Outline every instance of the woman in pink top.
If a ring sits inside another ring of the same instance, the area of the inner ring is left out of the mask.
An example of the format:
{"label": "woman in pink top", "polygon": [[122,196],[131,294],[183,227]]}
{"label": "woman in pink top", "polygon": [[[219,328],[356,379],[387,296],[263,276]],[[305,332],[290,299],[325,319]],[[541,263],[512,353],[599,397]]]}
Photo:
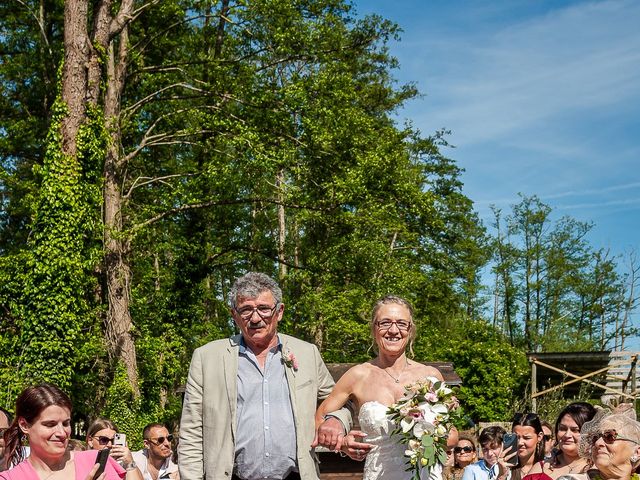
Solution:
{"label": "woman in pink top", "polygon": [[[56,386],[49,384],[43,384],[26,388],[16,400],[15,419],[5,433],[5,451],[8,465],[16,465],[13,469],[0,473],[0,480],[92,480],[97,470],[96,460],[97,451],[69,451],[67,447],[71,432],[71,416],[72,406],[69,397]],[[104,472],[96,480],[122,480],[127,473],[109,456]],[[23,439],[27,439],[31,451],[25,460],[22,446]]]}

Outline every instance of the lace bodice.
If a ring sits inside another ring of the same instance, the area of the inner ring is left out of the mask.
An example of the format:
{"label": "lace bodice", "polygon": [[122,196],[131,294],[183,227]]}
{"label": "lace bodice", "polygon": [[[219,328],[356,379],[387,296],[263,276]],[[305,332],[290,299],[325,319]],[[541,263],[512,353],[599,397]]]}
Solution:
{"label": "lace bodice", "polygon": [[[388,407],[376,401],[364,402],[360,409],[359,416],[360,429],[368,435],[363,441],[375,445],[368,454],[365,461],[363,480],[410,480],[412,476],[412,470],[407,472],[407,458],[404,454],[405,446],[398,442],[398,437],[392,437],[393,424],[388,418],[386,414]],[[433,468],[429,476],[423,471],[422,479],[441,480],[442,476],[440,466]]]}

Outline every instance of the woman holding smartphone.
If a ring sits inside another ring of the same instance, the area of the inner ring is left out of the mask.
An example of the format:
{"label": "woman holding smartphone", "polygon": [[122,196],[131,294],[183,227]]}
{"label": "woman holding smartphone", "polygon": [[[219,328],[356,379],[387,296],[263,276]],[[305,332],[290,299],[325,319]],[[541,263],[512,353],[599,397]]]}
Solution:
{"label": "woman holding smartphone", "polygon": [[127,446],[125,441],[117,441],[119,438],[124,440],[124,435],[120,435],[116,426],[111,420],[102,418],[97,418],[90,426],[87,431],[87,438],[86,442],[90,449],[98,451],[109,448],[111,457],[119,463],[126,471],[126,480],[143,480],[142,474],[135,464],[130,450]]}
{"label": "woman holding smartphone", "polygon": [[[71,434],[71,420],[72,404],[68,396],[56,386],[49,384],[43,384],[26,388],[16,400],[15,418],[4,434],[6,456],[8,465],[16,465],[10,471],[0,472],[0,480],[119,480],[125,478],[126,472],[115,460],[106,457],[104,465],[99,468],[104,470],[97,475],[99,466],[96,462],[96,451],[69,451],[68,444]],[[24,439],[28,440],[30,452],[26,459],[22,445]]]}

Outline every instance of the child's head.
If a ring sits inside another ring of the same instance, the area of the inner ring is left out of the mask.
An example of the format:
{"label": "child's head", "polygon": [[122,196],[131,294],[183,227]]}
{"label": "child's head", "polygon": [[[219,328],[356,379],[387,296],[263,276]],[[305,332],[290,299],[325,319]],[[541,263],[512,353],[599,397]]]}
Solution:
{"label": "child's head", "polygon": [[484,428],[479,437],[479,442],[481,446],[484,460],[487,465],[492,466],[497,463],[499,457],[502,450],[503,442],[503,437],[506,433],[505,429],[499,426],[491,426],[491,427]]}

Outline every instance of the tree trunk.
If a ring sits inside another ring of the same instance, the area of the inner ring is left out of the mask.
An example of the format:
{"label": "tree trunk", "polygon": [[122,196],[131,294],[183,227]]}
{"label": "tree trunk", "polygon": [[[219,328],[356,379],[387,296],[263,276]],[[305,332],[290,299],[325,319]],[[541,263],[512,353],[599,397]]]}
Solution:
{"label": "tree trunk", "polygon": [[89,59],[90,49],[90,44],[87,33],[86,23],[88,8],[86,0],[66,0],[65,4],[64,19],[64,43],[65,47],[61,94],[68,111],[62,122],[61,128],[62,132],[62,150],[65,155],[75,158],[77,154],[77,148],[76,139],[79,128],[86,120],[85,102],[87,86],[87,70],[86,66]]}
{"label": "tree trunk", "polygon": [[122,92],[124,88],[127,63],[128,25],[120,33],[117,48],[112,41],[108,49],[107,74],[107,86],[105,96],[105,118],[111,139],[106,154],[104,169],[104,228],[105,274],[107,287],[108,305],[106,321],[106,335],[111,356],[123,362],[135,397],[140,396],[135,345],[131,332],[133,326],[130,311],[131,271],[130,264],[130,247],[128,239],[123,233],[123,220],[122,216],[123,202],[121,188],[125,166],[123,157],[118,150],[121,143],[121,133],[119,127],[119,120]]}
{"label": "tree trunk", "polygon": [[278,205],[278,250],[279,272],[279,279],[281,283],[284,280],[287,274],[286,256],[285,252],[286,242],[286,222],[284,202],[285,198],[284,187],[284,172],[282,168],[278,172],[276,180],[276,187],[278,191],[279,204]]}

